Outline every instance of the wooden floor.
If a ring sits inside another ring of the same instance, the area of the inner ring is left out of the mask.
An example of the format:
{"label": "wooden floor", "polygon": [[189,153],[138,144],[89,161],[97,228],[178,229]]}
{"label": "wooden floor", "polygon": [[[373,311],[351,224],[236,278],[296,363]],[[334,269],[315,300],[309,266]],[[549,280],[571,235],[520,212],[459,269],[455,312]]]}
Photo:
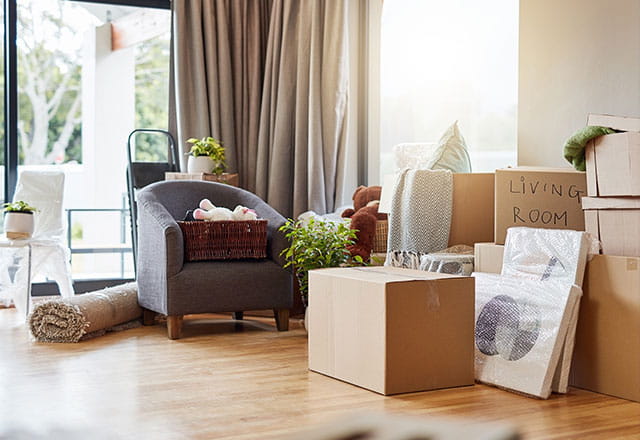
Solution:
{"label": "wooden floor", "polygon": [[574,389],[564,396],[555,395],[548,401],[532,399],[482,385],[461,388],[387,397],[308,371],[306,354],[307,338],[298,321],[291,321],[291,332],[275,332],[273,320],[263,318],[237,324],[225,317],[185,318],[183,340],[168,341],[164,324],[127,330],[76,344],[51,344],[35,343],[13,309],[0,309],[0,438],[18,437],[17,433],[27,432],[38,438],[171,439],[193,438],[204,439],[285,438],[298,430],[362,411],[399,413],[427,417],[448,417],[510,422],[519,428],[526,439],[543,438],[640,438],[640,404]]}

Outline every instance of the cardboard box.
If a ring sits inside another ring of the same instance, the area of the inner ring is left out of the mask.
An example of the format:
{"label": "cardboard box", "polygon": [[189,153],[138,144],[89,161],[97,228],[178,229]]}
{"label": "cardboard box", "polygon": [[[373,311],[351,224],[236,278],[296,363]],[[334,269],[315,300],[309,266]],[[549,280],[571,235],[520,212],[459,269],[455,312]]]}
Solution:
{"label": "cardboard box", "polygon": [[309,328],[309,369],[385,395],[470,385],[474,384],[474,278],[387,267],[369,267],[365,268],[336,268],[311,271],[308,314]]}
{"label": "cardboard box", "polygon": [[584,217],[580,200],[582,196],[586,194],[586,177],[584,172],[579,172],[569,168],[544,168],[521,167],[495,170],[495,244],[504,244],[507,228],[514,226],[525,226],[538,228],[584,230]]}
{"label": "cardboard box", "polygon": [[504,245],[498,245],[494,243],[476,243],[474,247],[474,272],[501,274],[503,262],[504,250]]}
{"label": "cardboard box", "polygon": [[452,216],[449,240],[449,246],[462,244],[472,246],[479,242],[492,242],[494,238],[494,173],[453,173],[453,199]]}
{"label": "cardboard box", "polygon": [[588,263],[585,277],[584,294],[581,302],[571,376],[571,384],[576,387],[640,402],[640,258],[615,256],[597,255]]}
{"label": "cardboard box", "polygon": [[625,132],[601,136],[589,142],[586,147],[585,152],[587,175],[587,194],[592,197],[601,196],[640,196],[640,118],[617,117],[606,115],[589,115],[587,124],[591,126],[596,125],[608,127]]}
{"label": "cardboard box", "polygon": [[640,197],[628,198],[620,198],[584,197],[582,200],[584,211],[586,231],[601,241],[602,254],[611,255],[640,257]]}
{"label": "cardboard box", "polygon": [[[494,238],[494,173],[453,173],[453,190],[452,213],[449,241],[449,246],[462,244],[471,246],[479,242],[492,242]],[[384,177],[379,212],[390,213],[395,175],[391,174]]]}

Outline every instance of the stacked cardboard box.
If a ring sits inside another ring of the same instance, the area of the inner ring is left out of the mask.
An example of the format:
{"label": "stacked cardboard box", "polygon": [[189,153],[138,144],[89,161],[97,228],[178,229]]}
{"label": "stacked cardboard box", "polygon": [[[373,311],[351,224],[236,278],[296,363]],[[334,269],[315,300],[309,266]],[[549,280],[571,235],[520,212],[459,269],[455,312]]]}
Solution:
{"label": "stacked cardboard box", "polygon": [[583,199],[586,230],[601,241],[603,254],[610,255],[640,257],[640,119],[618,117],[603,115],[589,115],[588,125],[597,125],[610,127],[621,132],[596,138],[588,144],[585,151],[587,172],[587,197]]}
{"label": "stacked cardboard box", "polygon": [[588,197],[582,198],[586,230],[600,240],[603,254],[595,257],[588,263],[585,278],[585,287],[579,316],[571,384],[577,387],[632,400],[640,401],[640,257],[640,175],[640,119],[616,117],[605,115],[589,115],[588,125],[614,128],[621,132],[600,137],[589,143],[585,152],[587,169]]}

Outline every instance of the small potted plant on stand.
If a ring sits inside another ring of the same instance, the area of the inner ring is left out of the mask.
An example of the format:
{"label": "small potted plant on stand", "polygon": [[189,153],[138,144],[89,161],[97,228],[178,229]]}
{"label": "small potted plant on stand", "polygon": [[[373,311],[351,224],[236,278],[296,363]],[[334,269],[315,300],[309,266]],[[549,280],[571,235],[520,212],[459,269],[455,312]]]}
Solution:
{"label": "small potted plant on stand", "polygon": [[[352,257],[347,249],[348,245],[353,244],[356,239],[356,231],[349,228],[348,224],[341,222],[331,222],[317,221],[312,218],[306,222],[289,220],[280,228],[291,244],[280,253],[288,260],[284,267],[292,267],[296,277],[303,305],[307,308],[308,304],[308,272],[313,269],[333,267],[361,265],[365,264],[360,256]],[[305,309],[305,329],[307,327],[306,313]]]}
{"label": "small potted plant on stand", "polygon": [[4,204],[4,228],[5,234],[8,239],[27,239],[32,236],[34,229],[34,212],[37,210],[24,201],[16,201],[14,202]]}
{"label": "small potted plant on stand", "polygon": [[225,150],[219,141],[211,137],[205,137],[201,139],[191,138],[186,141],[192,145],[190,151],[187,153],[189,156],[187,165],[188,173],[214,173],[219,175],[223,173],[226,167],[225,160]]}

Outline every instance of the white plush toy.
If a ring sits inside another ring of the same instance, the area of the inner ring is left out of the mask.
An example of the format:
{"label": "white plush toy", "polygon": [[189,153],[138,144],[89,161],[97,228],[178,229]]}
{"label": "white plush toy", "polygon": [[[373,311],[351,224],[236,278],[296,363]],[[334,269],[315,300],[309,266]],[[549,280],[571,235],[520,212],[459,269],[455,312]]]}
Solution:
{"label": "white plush toy", "polygon": [[257,215],[255,211],[243,206],[237,205],[233,212],[233,220],[257,220]]}
{"label": "white plush toy", "polygon": [[200,203],[198,209],[194,210],[193,217],[198,220],[213,221],[233,220],[233,213],[229,209],[222,207],[217,207],[211,203],[208,199],[203,199]]}
{"label": "white plush toy", "polygon": [[232,220],[256,220],[257,216],[254,210],[248,208],[240,205],[236,206],[233,212],[227,208],[221,207],[216,207],[209,199],[203,199],[200,203],[198,209],[194,210],[193,217],[197,220],[213,221]]}

